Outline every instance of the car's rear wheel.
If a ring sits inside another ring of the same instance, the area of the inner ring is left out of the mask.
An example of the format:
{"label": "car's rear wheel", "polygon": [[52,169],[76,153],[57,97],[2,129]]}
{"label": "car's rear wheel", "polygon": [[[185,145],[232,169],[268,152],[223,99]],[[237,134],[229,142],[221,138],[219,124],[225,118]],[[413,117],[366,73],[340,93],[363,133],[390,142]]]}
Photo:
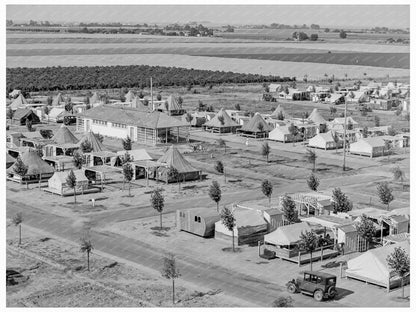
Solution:
{"label": "car's rear wheel", "polygon": [[314,299],[318,301],[322,301],[324,296],[324,294],[322,290],[319,289],[315,291],[314,294]]}
{"label": "car's rear wheel", "polygon": [[293,294],[294,293],[295,293],[297,289],[295,284],[293,283],[289,283],[287,287],[288,292]]}
{"label": "car's rear wheel", "polygon": [[336,290],[334,286],[330,286],[328,289],[328,297],[331,299],[333,299],[336,295],[337,294]]}

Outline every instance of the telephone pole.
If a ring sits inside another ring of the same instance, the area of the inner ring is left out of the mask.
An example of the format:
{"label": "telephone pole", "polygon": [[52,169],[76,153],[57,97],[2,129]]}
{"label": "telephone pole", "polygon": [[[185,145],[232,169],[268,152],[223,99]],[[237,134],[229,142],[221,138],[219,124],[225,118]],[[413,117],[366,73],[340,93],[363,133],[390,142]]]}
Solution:
{"label": "telephone pole", "polygon": [[344,130],[343,147],[343,171],[346,171],[346,164],[345,166],[346,160],[346,135],[347,117],[347,101],[345,101],[344,119]]}
{"label": "telephone pole", "polygon": [[155,109],[153,101],[153,94],[152,81],[152,77],[150,77],[150,83],[151,95],[151,99],[152,111],[155,111]]}

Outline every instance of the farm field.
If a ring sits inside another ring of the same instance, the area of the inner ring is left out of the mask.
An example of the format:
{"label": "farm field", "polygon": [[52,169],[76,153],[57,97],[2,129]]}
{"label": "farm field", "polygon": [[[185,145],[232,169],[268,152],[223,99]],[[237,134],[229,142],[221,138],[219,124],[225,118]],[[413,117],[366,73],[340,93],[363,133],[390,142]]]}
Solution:
{"label": "farm field", "polygon": [[235,59],[215,57],[192,56],[172,54],[112,54],[110,55],[67,55],[35,56],[8,56],[6,62],[7,67],[28,67],[35,68],[53,66],[101,66],[105,63],[107,66],[116,65],[145,65],[175,67],[212,70],[217,71],[229,71],[239,73],[247,73],[267,75],[295,77],[300,81],[307,74],[309,80],[320,80],[325,74],[334,75],[336,79],[342,79],[346,73],[350,79],[355,78],[363,78],[363,73],[366,73],[368,77],[377,78],[382,78],[388,75],[390,78],[401,77],[409,77],[409,69],[402,69],[381,67],[363,66],[338,65],[334,64],[324,64],[305,62],[300,63],[280,61]]}

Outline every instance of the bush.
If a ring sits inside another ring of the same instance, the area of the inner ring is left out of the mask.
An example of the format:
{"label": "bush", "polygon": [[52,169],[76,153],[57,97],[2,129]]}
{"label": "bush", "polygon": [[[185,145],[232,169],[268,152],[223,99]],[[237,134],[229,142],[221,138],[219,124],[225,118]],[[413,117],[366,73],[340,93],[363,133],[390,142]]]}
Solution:
{"label": "bush", "polygon": [[286,297],[281,296],[273,302],[272,307],[293,307],[293,300],[290,296]]}
{"label": "bush", "polygon": [[318,39],[318,34],[311,34],[310,39],[312,41],[317,41]]}

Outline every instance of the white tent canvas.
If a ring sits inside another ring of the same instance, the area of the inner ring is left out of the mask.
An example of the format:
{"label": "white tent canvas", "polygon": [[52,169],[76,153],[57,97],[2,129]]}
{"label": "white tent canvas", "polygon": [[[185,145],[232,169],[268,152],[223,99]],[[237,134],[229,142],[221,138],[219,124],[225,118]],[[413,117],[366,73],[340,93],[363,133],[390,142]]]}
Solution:
{"label": "white tent canvas", "polygon": [[296,244],[300,240],[300,236],[302,232],[311,231],[312,227],[306,222],[300,222],[302,223],[297,223],[284,226],[278,228],[274,231],[266,235],[265,235],[264,239],[266,243],[278,246],[286,246]]}
{"label": "white tent canvas", "polygon": [[314,138],[309,139],[309,144],[308,142],[309,147],[319,148],[325,150],[329,149],[333,149],[337,147],[337,144],[334,139],[332,132],[329,132],[325,133],[320,133],[313,137]]}
{"label": "white tent canvas", "polygon": [[372,283],[381,286],[391,288],[391,277],[395,277],[392,271],[388,266],[386,258],[392,253],[396,247],[401,247],[409,254],[410,245],[408,240],[402,242],[393,244],[370,250],[353,259],[348,261],[348,268],[346,271],[346,276],[352,278]]}
{"label": "white tent canvas", "polygon": [[[59,172],[55,172],[52,177],[48,181],[48,189],[53,192],[58,194],[63,195],[67,193],[73,193],[73,189],[68,186],[66,180],[70,171],[61,171]],[[75,189],[78,194],[88,188],[88,180],[83,170],[73,170],[76,178],[76,185]]]}
{"label": "white tent canvas", "polygon": [[122,151],[118,151],[116,155],[123,156],[128,152],[128,153],[132,158],[133,156],[133,161],[150,160],[154,159],[149,155],[145,149],[135,149],[137,150]]}
{"label": "white tent canvas", "polygon": [[277,127],[270,132],[269,133],[269,140],[277,141],[285,143],[288,142],[292,142],[294,138],[293,137],[293,136],[288,129],[288,127],[287,126],[283,126],[281,127]]}

